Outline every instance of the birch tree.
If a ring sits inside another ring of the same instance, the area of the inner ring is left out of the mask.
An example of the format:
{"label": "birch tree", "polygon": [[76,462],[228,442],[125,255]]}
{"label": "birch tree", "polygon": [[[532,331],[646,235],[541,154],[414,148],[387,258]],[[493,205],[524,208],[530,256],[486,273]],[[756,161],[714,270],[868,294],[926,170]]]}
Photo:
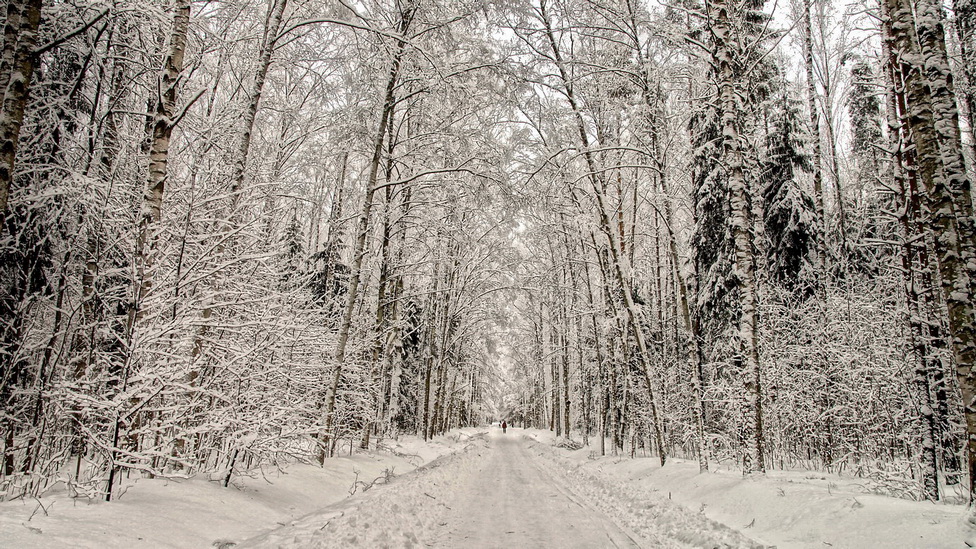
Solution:
{"label": "birch tree", "polygon": [[976,335],[971,297],[973,286],[970,265],[976,252],[970,184],[962,159],[960,133],[950,70],[947,60],[941,14],[938,7],[929,3],[922,4],[917,14],[913,14],[910,6],[893,0],[883,4],[886,37],[889,41],[896,69],[900,69],[907,97],[907,119],[916,151],[925,204],[927,223],[932,234],[939,270],[957,376],[962,395],[968,435],[966,450],[969,471],[970,493],[973,493],[976,463],[976,416],[973,410],[974,394],[973,362],[976,357]]}

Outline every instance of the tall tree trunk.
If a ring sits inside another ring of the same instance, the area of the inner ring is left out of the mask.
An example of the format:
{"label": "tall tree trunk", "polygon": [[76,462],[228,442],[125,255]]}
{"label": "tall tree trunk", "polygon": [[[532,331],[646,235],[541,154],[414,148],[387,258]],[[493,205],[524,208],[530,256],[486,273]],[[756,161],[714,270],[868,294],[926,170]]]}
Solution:
{"label": "tall tree trunk", "polygon": [[587,302],[591,311],[590,318],[590,328],[593,334],[597,364],[600,414],[599,430],[600,438],[600,455],[607,455],[605,446],[607,435],[607,417],[609,405],[608,400],[608,385],[605,367],[605,360],[600,341],[600,330],[597,322],[595,298],[593,292],[588,262],[584,260],[584,279],[586,283],[587,295]]}
{"label": "tall tree trunk", "polygon": [[373,415],[365,417],[362,439],[360,445],[361,449],[368,449],[370,434],[376,428],[381,416],[384,397],[383,385],[386,377],[384,355],[387,324],[387,311],[389,307],[387,295],[389,278],[390,246],[390,215],[392,188],[387,187],[382,217],[381,255],[377,288],[377,298],[374,321],[374,340],[371,359],[372,376],[372,388],[375,393],[372,410],[368,411]]}
{"label": "tall tree trunk", "polygon": [[231,177],[231,202],[230,219],[236,216],[244,181],[244,174],[249,156],[250,145],[256,117],[267,76],[271,63],[288,0],[271,0],[268,7],[262,41],[258,56],[258,65],[255,69],[251,89],[248,95],[248,101],[244,112],[241,137],[234,159]]}
{"label": "tall tree trunk", "polygon": [[[395,186],[386,186],[382,215],[379,276],[377,284],[377,298],[374,327],[374,339],[371,363],[373,371],[373,389],[375,393],[372,417],[367,417],[365,422],[360,447],[367,450],[371,431],[379,432],[379,423],[382,417],[385,394],[384,388],[387,376],[384,352],[386,345],[389,310],[392,306],[388,297],[390,273],[392,223],[391,219]],[[393,155],[396,143],[392,129],[395,109],[391,109],[389,114],[390,120],[387,125],[387,159],[384,177],[387,182],[392,179],[394,162]]]}
{"label": "tall tree trunk", "polygon": [[0,53],[0,88],[3,92],[0,114],[0,237],[4,233],[10,190],[13,179],[16,155],[20,133],[29,96],[30,86],[37,60],[35,52],[42,5],[42,0],[8,0],[6,7],[6,17],[4,26],[3,49]]}
{"label": "tall tree trunk", "polygon": [[[240,139],[234,159],[231,176],[231,205],[223,231],[230,234],[237,221],[237,214],[255,121],[268,71],[270,67],[287,0],[271,0],[265,20],[261,45],[258,54],[258,65],[255,69],[252,83],[244,113]],[[210,297],[201,311],[201,322],[193,345],[192,356],[194,363],[202,355],[213,312],[213,302],[221,300],[214,294],[219,294],[220,276],[215,276],[217,281]],[[193,370],[188,375],[188,381],[200,383],[200,370]],[[226,239],[222,238],[215,255],[222,256],[226,249]],[[275,171],[280,173],[282,163],[276,162]],[[265,234],[270,236],[271,231],[266,229]]]}
{"label": "tall tree trunk", "polygon": [[[701,336],[698,320],[691,312],[689,286],[680,266],[680,257],[678,252],[677,237],[673,229],[674,217],[670,197],[670,185],[666,163],[662,159],[666,157],[665,151],[660,151],[658,133],[654,131],[651,137],[661,194],[663,198],[661,210],[657,212],[661,217],[667,234],[667,248],[677,292],[677,306],[686,334],[684,345],[684,351],[688,359],[692,377],[692,389],[694,425],[697,446],[696,451],[700,472],[708,471],[708,450],[705,436],[704,381],[702,368],[705,363],[701,347]],[[645,102],[651,102],[649,89],[645,93]],[[659,307],[663,310],[663,297],[659,294]],[[662,278],[659,268],[658,280]]]}
{"label": "tall tree trunk", "polygon": [[[399,396],[403,357],[403,333],[399,317],[401,309],[400,301],[404,293],[403,274],[397,271],[393,276],[391,304],[391,319],[392,331],[388,340],[386,359],[388,363],[389,379],[385,410],[382,416],[385,420],[388,436],[396,437],[395,419],[399,413]],[[395,257],[393,269],[399,269],[402,263],[408,228],[406,221],[411,209],[412,192],[410,187],[404,188],[400,209],[400,217],[396,223],[399,227]]]}
{"label": "tall tree trunk", "polygon": [[814,78],[813,25],[811,9],[812,0],[803,0],[804,36],[804,61],[806,76],[807,105],[809,112],[813,147],[812,160],[815,211],[816,215],[817,262],[816,266],[821,288],[827,283],[826,268],[828,259],[826,244],[826,228],[823,189],[822,153],[819,109],[817,103],[817,97],[816,82]]}
{"label": "tall tree trunk", "polygon": [[687,356],[692,376],[693,410],[697,443],[696,455],[698,459],[700,472],[708,471],[708,451],[705,433],[704,386],[703,366],[704,362],[700,341],[701,336],[698,320],[692,314],[690,305],[688,284],[680,268],[676,237],[671,228],[672,218],[671,208],[666,197],[664,208],[665,224],[668,234],[668,248],[678,291],[679,312],[686,332],[685,347],[684,351]]}
{"label": "tall tree trunk", "polygon": [[939,323],[928,318],[932,308],[933,283],[930,270],[926,240],[922,231],[922,213],[918,190],[915,150],[907,146],[911,138],[907,121],[907,103],[904,92],[904,78],[897,60],[892,54],[890,40],[883,40],[882,48],[888,91],[886,105],[890,141],[889,146],[894,153],[892,174],[894,188],[898,191],[898,208],[901,231],[901,256],[904,289],[910,337],[915,365],[913,382],[922,405],[920,409],[922,472],[923,492],[932,501],[940,499],[938,476],[938,462],[936,442],[940,440],[939,423],[931,385],[933,380],[942,378],[942,366],[937,342],[942,340]]}
{"label": "tall tree trunk", "polygon": [[362,278],[362,268],[365,255],[374,195],[377,183],[379,170],[383,155],[383,146],[389,120],[389,115],[395,104],[395,93],[400,74],[402,58],[407,44],[407,33],[417,9],[416,0],[409,0],[401,11],[397,31],[398,36],[387,81],[384,101],[373,143],[373,151],[363,197],[362,209],[358,220],[356,241],[354,245],[347,297],[340,324],[337,344],[334,357],[333,376],[327,388],[324,405],[324,428],[321,434],[323,447],[327,449],[331,447],[330,439],[333,426],[337,391],[342,378],[347,345]]}
{"label": "tall tree trunk", "polygon": [[446,408],[448,371],[451,364],[451,356],[455,351],[454,335],[457,325],[456,319],[455,286],[458,277],[459,261],[459,243],[450,237],[447,243],[447,257],[448,267],[444,273],[442,300],[440,331],[438,335],[440,339],[439,347],[439,354],[435,355],[437,364],[436,393],[434,399],[431,421],[429,425],[429,439],[442,430],[441,426]]}
{"label": "tall tree trunk", "polygon": [[438,297],[442,287],[441,279],[439,275],[440,262],[435,260],[434,265],[432,289],[427,301],[427,319],[425,331],[424,372],[424,389],[422,410],[418,415],[421,422],[418,426],[419,435],[427,441],[428,426],[430,422],[430,409],[431,379],[433,374],[434,364],[437,354],[437,327],[439,323],[440,307],[441,301]]}
{"label": "tall tree trunk", "polygon": [[155,250],[155,237],[153,233],[161,218],[163,197],[168,174],[169,148],[173,130],[179,80],[182,72],[190,18],[190,0],[176,0],[173,9],[173,26],[170,34],[168,51],[160,77],[160,96],[155,102],[149,144],[149,174],[147,187],[144,194],[136,248],[137,277],[132,306],[129,313],[129,324],[130,330],[141,313],[142,303],[152,288],[152,268]]}
{"label": "tall tree trunk", "polygon": [[[850,246],[847,234],[846,207],[843,196],[838,147],[835,132],[835,121],[832,116],[828,116],[825,121],[826,134],[828,146],[831,154],[831,173],[834,185],[834,197],[837,217],[836,221],[838,241],[842,268],[847,270],[850,254]],[[829,88],[825,92],[824,102],[829,107],[832,102]]]}
{"label": "tall tree trunk", "polygon": [[[652,85],[651,64],[647,62],[641,42],[639,26],[633,2],[627,1],[626,6],[628,13],[628,35],[633,42],[639,65],[644,68],[640,75],[641,92],[646,107],[653,163],[663,200],[663,222],[668,234],[668,247],[674,278],[679,291],[680,310],[688,338],[685,351],[689,360],[692,373],[693,411],[697,444],[696,452],[701,473],[708,470],[707,449],[704,434],[704,418],[702,366],[703,362],[697,319],[693,319],[690,312],[688,286],[684,275],[681,271],[676,237],[672,229],[673,219],[668,178],[667,153],[661,149],[659,128],[663,126],[665,117],[661,111],[660,98],[663,94],[659,86],[655,89]],[[657,238],[659,233],[655,230],[655,249],[657,274],[656,281],[659,324],[663,327],[663,298],[662,267],[658,252]],[[637,186],[635,181],[634,190],[634,220],[636,224]],[[655,217],[655,229],[657,229],[657,217]]]}
{"label": "tall tree trunk", "polygon": [[[556,319],[550,317],[549,328],[549,341],[551,348],[549,353],[551,387],[550,385],[551,401],[551,407],[550,430],[554,430],[557,437],[562,436],[562,425],[559,411],[561,403],[559,395],[560,391],[558,359],[558,352],[559,348],[557,332]],[[550,315],[554,314],[550,310]]]}
{"label": "tall tree trunk", "polygon": [[580,107],[576,99],[572,80],[567,72],[561,51],[556,41],[547,9],[546,0],[540,0],[538,14],[542,23],[562,84],[564,93],[575,116],[577,129],[585,160],[590,174],[589,178],[596,199],[600,226],[609,243],[612,268],[622,293],[625,311],[632,334],[637,344],[637,350],[642,366],[642,372],[647,390],[655,439],[660,452],[660,461],[663,466],[667,458],[663,438],[663,429],[658,406],[659,400],[652,377],[652,366],[648,346],[639,320],[640,316],[632,295],[629,267],[626,256],[622,251],[619,237],[610,220],[605,197],[605,186],[597,175],[603,172],[596,167],[596,160],[590,149],[590,141]]}
{"label": "tall tree trunk", "polygon": [[976,357],[976,307],[973,302],[974,283],[971,268],[976,262],[976,240],[970,182],[963,165],[958,120],[942,29],[942,19],[938,6],[924,0],[917,5],[918,19],[914,17],[912,4],[906,0],[884,0],[885,32],[903,78],[907,97],[908,121],[916,151],[919,175],[924,187],[924,199],[929,230],[932,235],[940,273],[957,376],[962,395],[967,437],[966,453],[968,463],[970,498],[976,486]]}
{"label": "tall tree trunk", "polygon": [[[125,393],[130,376],[133,334],[137,322],[142,316],[143,302],[152,288],[153,278],[152,270],[156,245],[154,231],[161,218],[163,196],[168,175],[169,146],[176,121],[174,117],[177,99],[177,88],[183,68],[190,18],[191,0],[176,0],[173,6],[173,25],[170,33],[168,49],[159,79],[160,95],[155,102],[149,140],[149,171],[147,187],[144,194],[135,254],[137,273],[133,281],[132,298],[126,324],[127,353],[120,390]],[[110,469],[106,494],[106,502],[111,500],[115,476],[118,468],[116,463],[122,419],[120,409],[116,416],[113,431]]]}
{"label": "tall tree trunk", "polygon": [[714,46],[713,61],[716,72],[722,131],[721,158],[717,159],[725,168],[729,184],[732,233],[734,241],[736,283],[739,291],[740,313],[738,324],[738,345],[741,350],[742,372],[747,417],[742,427],[743,442],[746,446],[743,456],[743,473],[765,472],[762,406],[763,400],[757,339],[757,306],[754,251],[749,190],[745,177],[744,156],[744,140],[740,128],[745,111],[741,103],[746,96],[744,82],[739,67],[742,61],[735,49],[738,38],[736,28],[739,17],[731,11],[735,9],[724,0],[706,0],[708,12],[715,15],[710,30]]}
{"label": "tall tree trunk", "polygon": [[965,105],[969,132],[970,150],[972,155],[971,162],[976,164],[976,0],[953,0],[952,4],[955,17],[955,28],[959,44],[961,59],[959,65],[960,72],[963,78],[961,94],[960,95]]}
{"label": "tall tree trunk", "polygon": [[562,347],[561,358],[562,395],[563,401],[562,412],[563,428],[566,438],[570,439],[570,408],[571,400],[570,391],[569,348],[568,333],[570,326],[570,322],[569,315],[565,312],[569,305],[564,305],[563,314],[561,321],[561,349]]}

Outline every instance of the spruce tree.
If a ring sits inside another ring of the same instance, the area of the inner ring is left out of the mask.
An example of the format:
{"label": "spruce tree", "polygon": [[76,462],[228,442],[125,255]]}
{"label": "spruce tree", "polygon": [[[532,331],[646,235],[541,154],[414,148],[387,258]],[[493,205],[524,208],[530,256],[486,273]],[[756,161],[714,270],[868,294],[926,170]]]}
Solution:
{"label": "spruce tree", "polygon": [[804,141],[808,139],[801,118],[799,102],[784,83],[773,105],[770,129],[765,141],[767,157],[763,162],[763,180],[762,193],[765,204],[765,224],[767,264],[771,278],[794,292],[807,297],[812,293],[816,273],[812,272],[816,241],[816,209],[812,198],[802,188],[797,178],[798,171],[811,172],[810,156],[803,150]]}

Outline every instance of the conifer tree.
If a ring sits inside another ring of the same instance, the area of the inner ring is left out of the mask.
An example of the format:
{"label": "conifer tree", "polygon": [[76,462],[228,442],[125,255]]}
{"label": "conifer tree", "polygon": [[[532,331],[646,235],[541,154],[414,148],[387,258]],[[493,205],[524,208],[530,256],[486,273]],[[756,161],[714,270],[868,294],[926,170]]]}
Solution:
{"label": "conifer tree", "polygon": [[772,279],[798,294],[809,295],[815,284],[814,262],[816,250],[816,211],[814,201],[800,185],[799,172],[811,172],[810,156],[802,149],[806,140],[798,100],[791,95],[788,85],[784,82],[773,105],[769,132],[766,137],[766,157],[763,163],[764,228],[768,244],[766,248],[768,268]]}

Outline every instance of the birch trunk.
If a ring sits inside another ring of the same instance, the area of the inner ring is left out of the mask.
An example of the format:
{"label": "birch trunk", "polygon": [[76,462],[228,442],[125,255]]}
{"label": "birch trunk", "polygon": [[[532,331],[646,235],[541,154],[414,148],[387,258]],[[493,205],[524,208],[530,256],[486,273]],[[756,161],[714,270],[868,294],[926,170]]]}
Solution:
{"label": "birch trunk", "polygon": [[[129,308],[125,334],[127,354],[122,375],[121,391],[125,393],[130,375],[132,349],[131,345],[136,323],[141,318],[143,302],[152,288],[152,270],[156,245],[154,231],[161,218],[163,196],[168,174],[169,147],[176,120],[174,120],[178,92],[177,88],[183,68],[191,10],[191,0],[176,0],[173,9],[173,23],[169,38],[168,50],[159,79],[160,96],[155,100],[149,138],[149,172],[147,186],[144,193],[135,257],[137,273],[133,281],[132,300]],[[106,501],[110,501],[115,478],[118,468],[116,461],[122,421],[120,409],[116,414],[112,440],[112,447]],[[134,417],[132,421],[137,422],[139,417]]]}
{"label": "birch trunk", "polygon": [[424,394],[422,411],[419,415],[422,419],[419,429],[419,433],[426,441],[428,437],[428,426],[430,422],[430,404],[431,380],[435,358],[437,354],[437,326],[439,317],[440,301],[437,297],[441,288],[441,280],[439,276],[440,263],[435,261],[433,276],[433,288],[428,300],[427,308],[428,312],[427,326],[425,331],[427,339],[424,362],[425,366],[424,383]]}
{"label": "birch trunk", "polygon": [[588,304],[593,313],[589,315],[591,322],[590,326],[594,339],[594,346],[596,354],[600,393],[599,394],[600,416],[599,428],[600,438],[600,456],[606,455],[607,417],[609,405],[608,400],[608,388],[607,377],[605,373],[605,360],[600,341],[600,334],[595,313],[596,309],[588,263],[584,261],[584,279],[586,283]]}
{"label": "birch trunk", "polygon": [[540,17],[566,97],[575,116],[577,128],[585,159],[590,173],[590,180],[597,203],[598,215],[601,228],[608,240],[611,257],[611,265],[622,294],[629,326],[637,345],[650,405],[655,440],[660,451],[660,461],[663,466],[667,458],[663,437],[663,429],[658,406],[659,400],[651,372],[653,368],[646,340],[639,322],[640,315],[633,299],[630,283],[630,271],[626,256],[622,250],[618,235],[610,219],[606,202],[604,185],[600,182],[597,174],[601,173],[596,164],[596,160],[590,150],[590,143],[582,113],[575,96],[574,89],[552,29],[551,21],[546,6],[546,0],[540,0],[538,13]]}
{"label": "birch trunk", "polygon": [[570,393],[569,344],[568,337],[570,322],[568,311],[568,305],[564,304],[561,322],[561,354],[562,400],[563,398],[562,412],[563,428],[566,438],[570,439],[570,410],[571,398]]}
{"label": "birch trunk", "polygon": [[562,425],[560,413],[561,402],[560,401],[560,382],[558,353],[559,347],[557,331],[554,320],[550,319],[550,327],[549,340],[551,347],[550,356],[551,400],[552,403],[550,425],[550,430],[554,430],[557,437],[562,436]]}
{"label": "birch trunk", "polygon": [[[389,436],[396,438],[395,419],[399,413],[399,399],[402,358],[403,352],[402,339],[403,335],[399,320],[400,310],[399,300],[404,295],[404,285],[402,273],[397,272],[392,283],[393,293],[391,300],[392,331],[388,340],[386,357],[390,374],[389,381],[388,399],[385,405],[385,410],[382,416],[385,420]],[[399,231],[397,239],[398,244],[393,268],[397,268],[402,262],[408,228],[405,223],[411,207],[411,187],[406,187],[401,204],[401,216],[397,223],[404,222]]]}
{"label": "birch trunk", "polygon": [[190,16],[190,0],[176,0],[173,9],[173,26],[170,34],[168,51],[160,77],[161,96],[156,99],[151,127],[149,154],[150,161],[148,182],[144,195],[136,248],[137,276],[129,322],[129,330],[140,315],[142,303],[152,288],[152,269],[155,244],[153,230],[161,218],[163,197],[168,174],[169,147],[174,127],[174,118],[178,92],[177,87],[183,67]]}
{"label": "birch trunk", "polygon": [[[697,450],[700,472],[708,471],[708,454],[705,440],[702,365],[703,361],[697,319],[693,319],[690,311],[688,284],[681,270],[676,237],[673,230],[673,216],[670,198],[667,165],[663,159],[667,158],[666,152],[660,149],[659,128],[664,122],[651,83],[650,65],[646,60],[640,38],[639,26],[633,4],[627,1],[629,33],[640,66],[645,68],[640,74],[642,95],[648,114],[648,124],[654,165],[663,198],[663,220],[668,236],[668,249],[679,299],[678,307],[688,338],[685,350],[688,357],[692,373],[693,413],[695,421],[695,432],[698,446]],[[657,264],[658,318],[663,331],[663,308],[661,263],[658,259]],[[635,181],[634,190],[634,224],[637,217],[637,186]],[[655,255],[658,255],[657,234],[655,230]],[[657,97],[661,97],[661,90],[657,89]],[[655,217],[655,229],[657,228],[657,217]],[[636,234],[636,225],[631,232]]]}
{"label": "birch trunk", "polygon": [[812,0],[803,0],[804,34],[804,61],[806,76],[807,101],[810,118],[810,128],[813,148],[812,157],[812,165],[817,237],[817,263],[816,267],[822,289],[826,281],[826,270],[827,260],[824,200],[823,193],[822,154],[819,110],[817,104],[817,92],[814,74],[813,34],[811,7]]}
{"label": "birch trunk", "polygon": [[389,278],[390,244],[390,212],[392,188],[387,187],[382,217],[381,257],[377,287],[377,300],[374,321],[374,340],[371,359],[372,377],[372,386],[375,393],[372,412],[373,416],[365,421],[362,438],[360,445],[361,449],[368,449],[371,430],[378,430],[377,424],[381,417],[384,394],[383,387],[386,376],[385,367],[386,362],[383,358],[386,337],[388,300],[387,293]]}
{"label": "birch trunk", "polygon": [[740,133],[744,109],[741,101],[745,94],[739,59],[734,44],[739,38],[735,29],[737,17],[731,12],[734,8],[723,0],[705,2],[714,17],[710,30],[714,45],[713,62],[716,72],[722,131],[721,161],[725,168],[729,186],[732,231],[735,251],[735,269],[741,310],[738,322],[738,336],[743,370],[742,374],[745,396],[746,414],[753,417],[745,419],[742,428],[743,442],[746,446],[743,453],[743,474],[747,475],[753,472],[765,472],[762,406],[762,391],[756,329],[757,324],[755,264],[750,201],[744,170],[744,138]]}
{"label": "birch trunk", "polygon": [[947,312],[948,324],[958,380],[962,395],[967,437],[966,453],[968,462],[970,498],[972,502],[976,472],[976,373],[973,368],[976,357],[976,309],[973,302],[973,267],[976,263],[976,243],[970,182],[963,166],[958,120],[942,29],[942,20],[937,5],[922,1],[917,7],[917,20],[913,14],[913,6],[906,0],[885,0],[883,4],[885,33],[904,80],[907,100],[907,117],[918,160],[918,172],[924,188],[923,196],[928,227],[933,239]]}
{"label": "birch trunk", "polygon": [[0,104],[0,237],[4,233],[10,190],[13,179],[19,137],[29,96],[30,86],[37,60],[35,52],[42,5],[42,0],[8,0],[6,8],[6,20],[4,26],[3,50],[0,54],[0,89],[4,92]]}
{"label": "birch trunk", "polygon": [[680,316],[687,335],[687,340],[685,348],[692,374],[693,412],[695,424],[695,431],[698,445],[697,454],[700,472],[708,472],[708,450],[705,434],[704,379],[702,367],[704,362],[700,341],[701,336],[698,321],[692,314],[690,305],[688,285],[684,275],[680,270],[676,236],[671,228],[672,216],[670,205],[665,197],[664,214],[666,218],[665,223],[668,235],[668,249],[671,259],[674,277],[677,285]]}
{"label": "birch trunk", "polygon": [[446,408],[446,388],[450,355],[454,350],[453,338],[456,327],[456,305],[454,297],[459,265],[459,244],[451,238],[447,245],[448,250],[447,257],[450,267],[445,271],[443,285],[440,330],[439,334],[440,340],[438,347],[439,353],[435,355],[438,366],[437,370],[436,389],[431,420],[429,427],[428,438],[431,438],[440,431]]}
{"label": "birch trunk", "polygon": [[[929,347],[931,339],[928,327],[931,323],[926,319],[928,308],[922,306],[918,288],[929,288],[932,283],[930,277],[924,275],[927,269],[926,244],[921,226],[921,211],[918,195],[915,151],[907,146],[910,136],[905,118],[906,104],[902,76],[898,62],[892,55],[889,40],[884,40],[881,48],[885,62],[885,78],[888,88],[886,109],[889,131],[889,146],[894,154],[891,173],[892,187],[898,191],[898,219],[901,230],[900,252],[911,348],[915,365],[913,383],[922,402],[919,419],[921,424],[921,472],[923,491],[928,499],[935,501],[940,498],[936,444],[938,429],[929,381],[931,373],[941,374],[941,368]],[[917,272],[915,262],[917,258],[923,274]]]}
{"label": "birch trunk", "polygon": [[965,105],[968,125],[971,157],[971,163],[976,163],[976,0],[953,0],[952,4],[955,17],[955,29],[959,44],[961,58],[959,69],[963,79],[960,96]]}
{"label": "birch trunk", "polygon": [[244,181],[244,174],[249,155],[250,145],[256,117],[268,72],[272,62],[273,55],[284,14],[288,0],[271,0],[268,9],[262,41],[258,57],[258,65],[255,70],[252,84],[244,114],[241,137],[236,154],[231,176],[231,207],[230,214],[232,220],[236,214]]}
{"label": "birch trunk", "polygon": [[[679,312],[686,334],[684,349],[692,374],[692,402],[697,444],[696,451],[700,472],[708,471],[708,451],[705,435],[704,386],[702,366],[704,362],[700,341],[701,336],[698,321],[691,312],[689,287],[685,275],[681,272],[677,241],[673,228],[674,217],[670,199],[670,184],[667,177],[667,167],[661,159],[665,157],[665,153],[659,150],[657,133],[655,130],[651,136],[661,192],[663,198],[662,211],[658,212],[663,219],[663,224],[667,233],[667,249],[671,264],[678,297],[676,306]],[[650,90],[645,87],[645,100],[650,108]],[[663,298],[659,292],[658,302],[660,309],[663,309]],[[663,285],[659,267],[659,286]],[[663,317],[660,321],[663,331]],[[645,82],[649,81],[645,72]]]}

